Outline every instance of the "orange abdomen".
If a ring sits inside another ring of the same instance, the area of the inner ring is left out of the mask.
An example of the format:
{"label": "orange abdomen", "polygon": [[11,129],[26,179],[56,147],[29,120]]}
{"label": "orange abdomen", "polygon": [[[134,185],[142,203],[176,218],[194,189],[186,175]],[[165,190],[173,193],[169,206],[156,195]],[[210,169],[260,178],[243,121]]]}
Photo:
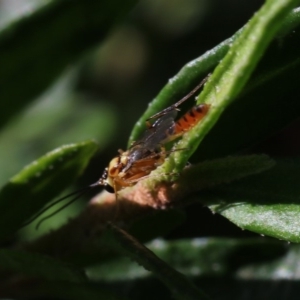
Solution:
{"label": "orange abdomen", "polygon": [[202,104],[195,106],[180,118],[175,124],[174,135],[178,136],[188,131],[204,118],[207,113],[209,109],[210,105],[206,104]]}

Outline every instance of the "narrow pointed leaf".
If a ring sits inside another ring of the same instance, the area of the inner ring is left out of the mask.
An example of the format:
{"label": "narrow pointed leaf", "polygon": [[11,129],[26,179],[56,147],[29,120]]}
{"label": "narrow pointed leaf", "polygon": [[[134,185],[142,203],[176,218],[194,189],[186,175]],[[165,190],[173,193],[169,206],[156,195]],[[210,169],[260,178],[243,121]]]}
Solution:
{"label": "narrow pointed leaf", "polygon": [[214,189],[212,194],[207,197],[208,200],[219,204],[210,205],[212,210],[221,214],[243,229],[247,229],[265,235],[269,235],[281,239],[293,242],[300,242],[300,188],[299,184],[300,178],[300,159],[291,159],[289,160],[278,160],[276,165],[268,171],[246,178],[231,184]]}
{"label": "narrow pointed leaf", "polygon": [[[279,130],[298,117],[300,110],[299,94],[297,89],[298,75],[300,71],[299,57],[297,49],[299,38],[300,8],[292,10],[283,20],[277,36],[281,38],[274,39],[245,89],[226,110],[210,132],[202,142],[197,152],[197,159],[213,158],[233,154],[242,149]],[[225,55],[234,41],[242,34],[244,28],[233,36],[198,58],[186,64],[178,74],[173,77],[150,105],[146,112],[137,123],[131,135],[130,142],[137,139],[145,128],[145,119],[177,100],[189,91],[207,75],[219,62]]]}
{"label": "narrow pointed leaf", "polygon": [[[178,148],[187,148],[187,151],[178,151],[171,154],[169,162],[164,165],[164,170],[168,172],[173,171],[179,171],[185,166],[187,160],[196,149],[204,137],[208,132],[216,123],[221,116],[223,112],[235,99],[242,90],[269,44],[279,30],[281,26],[283,19],[300,0],[278,1],[268,0],[246,25],[243,31],[233,43],[229,51],[214,72],[205,86],[203,91],[198,98],[197,103],[205,102],[210,104],[211,106],[207,116],[186,134],[183,137],[178,144]],[[174,161],[176,162],[175,170],[173,169]]]}
{"label": "narrow pointed leaf", "polygon": [[266,155],[246,155],[244,156],[235,156],[205,161],[195,165],[193,165],[185,169],[181,175],[179,180],[180,188],[185,188],[191,191],[194,190],[201,190],[225,183],[229,183],[251,175],[260,173],[272,168],[276,164],[275,161]]}
{"label": "narrow pointed leaf", "polygon": [[[146,245],[152,251],[160,258],[177,270],[188,276],[195,277],[218,277],[231,275],[237,269],[243,269],[249,267],[249,264],[254,267],[257,262],[268,262],[277,258],[281,258],[287,251],[285,243],[272,239],[260,238],[235,239],[227,238],[199,238],[176,240],[170,240],[156,239]],[[121,280],[125,278],[132,280],[143,277],[149,276],[149,272],[131,260],[120,258],[112,261],[107,261],[100,265],[88,269],[88,275],[95,280]],[[234,260],[233,257],[246,257],[247,259]]]}
{"label": "narrow pointed leaf", "polygon": [[2,238],[12,233],[16,230],[30,217],[39,211],[44,205],[50,201],[69,185],[81,174],[91,158],[96,152],[98,147],[96,143],[92,141],[85,142],[63,146],[47,154],[29,165],[11,179],[0,191],[0,228],[1,226],[0,237]]}
{"label": "narrow pointed leaf", "polygon": [[175,299],[208,299],[206,295],[201,291],[194,286],[184,275],[178,272],[160,259],[153,253],[151,251],[141,244],[133,237],[123,230],[117,227],[112,225],[110,228],[116,243],[119,246],[116,246],[120,251],[126,253],[129,257],[133,259],[140,264],[146,269],[150,271],[166,285],[171,291]]}

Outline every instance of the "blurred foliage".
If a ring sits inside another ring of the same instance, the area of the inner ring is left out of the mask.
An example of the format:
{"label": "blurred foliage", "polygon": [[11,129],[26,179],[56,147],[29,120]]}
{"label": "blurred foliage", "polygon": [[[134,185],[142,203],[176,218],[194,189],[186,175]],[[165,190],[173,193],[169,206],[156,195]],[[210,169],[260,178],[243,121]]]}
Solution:
{"label": "blurred foliage", "polygon": [[[166,98],[149,108],[157,110],[183,96],[215,67],[238,35],[234,35],[262,5],[263,1],[225,1],[193,0],[183,1],[142,0],[132,9],[135,1],[67,1],[1,0],[0,5],[0,40],[1,82],[0,182],[4,187],[0,194],[2,251],[0,250],[1,280],[5,278],[4,270],[23,275],[37,278],[34,288],[24,282],[16,290],[13,281],[0,286],[0,296],[21,298],[47,297],[53,299],[124,299],[171,299],[172,281],[168,289],[148,271],[123,257],[108,260],[100,265],[88,266],[86,282],[81,269],[40,255],[3,249],[21,240],[29,240],[35,237],[34,226],[22,230],[17,237],[13,234],[18,227],[73,182],[83,170],[96,149],[94,142],[79,143],[93,138],[99,143],[99,151],[77,186],[83,186],[96,180],[118,148],[125,149],[131,129],[149,102],[166,83],[161,95]],[[297,299],[299,274],[298,265],[300,247],[268,238],[259,238],[250,232],[242,231],[220,215],[194,204],[182,211],[170,215],[158,214],[159,223],[147,218],[134,230],[143,241],[156,236],[158,231],[168,239],[153,240],[147,247],[156,254],[148,260],[147,251],[143,247],[134,259],[144,266],[152,267],[161,259],[169,266],[186,275],[182,281],[188,285],[202,287],[214,299]],[[299,10],[295,10],[283,29],[268,49],[245,88],[228,108],[192,158],[195,162],[233,154],[264,153],[278,156],[298,156],[300,148],[298,135],[299,95]],[[280,160],[276,168],[229,185],[224,185],[194,198],[203,198],[213,211],[219,212],[241,227],[299,243],[298,212],[299,205],[298,178],[299,160]],[[72,206],[49,222],[40,234],[54,228],[79,209]],[[186,64],[211,48],[200,60],[201,70],[193,64]],[[43,157],[44,153],[68,143],[78,143],[66,148],[60,148]],[[122,237],[131,241],[130,247],[138,247],[125,232]],[[181,74],[185,79],[183,83],[172,85]],[[186,77],[184,71],[194,66],[195,70]],[[143,131],[144,123],[140,120],[136,128]],[[48,164],[59,164],[58,168],[47,169]],[[22,166],[38,160],[22,171]],[[180,74],[169,80],[184,66]],[[163,226],[158,226],[163,222],[171,222]],[[65,154],[67,159],[59,160]],[[284,131],[274,134],[286,127]]]}

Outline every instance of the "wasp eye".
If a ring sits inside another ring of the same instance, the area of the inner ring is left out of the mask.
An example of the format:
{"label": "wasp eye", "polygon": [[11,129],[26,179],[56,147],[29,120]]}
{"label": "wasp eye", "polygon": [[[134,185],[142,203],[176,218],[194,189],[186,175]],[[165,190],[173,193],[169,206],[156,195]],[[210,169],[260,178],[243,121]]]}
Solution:
{"label": "wasp eye", "polygon": [[110,185],[108,184],[104,186],[105,190],[110,193],[115,193],[115,192],[114,188]]}

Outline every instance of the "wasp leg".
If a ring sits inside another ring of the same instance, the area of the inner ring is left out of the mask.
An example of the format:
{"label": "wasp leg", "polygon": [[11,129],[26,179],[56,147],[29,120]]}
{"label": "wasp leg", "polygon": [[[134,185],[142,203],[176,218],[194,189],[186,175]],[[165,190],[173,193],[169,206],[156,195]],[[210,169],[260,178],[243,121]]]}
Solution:
{"label": "wasp leg", "polygon": [[116,203],[115,207],[115,211],[113,215],[112,221],[111,221],[112,223],[117,222],[119,217],[121,217],[121,203],[119,200],[118,192],[129,185],[124,185],[124,182],[120,180],[116,179],[114,179],[113,182],[113,186],[115,193],[115,199]]}

